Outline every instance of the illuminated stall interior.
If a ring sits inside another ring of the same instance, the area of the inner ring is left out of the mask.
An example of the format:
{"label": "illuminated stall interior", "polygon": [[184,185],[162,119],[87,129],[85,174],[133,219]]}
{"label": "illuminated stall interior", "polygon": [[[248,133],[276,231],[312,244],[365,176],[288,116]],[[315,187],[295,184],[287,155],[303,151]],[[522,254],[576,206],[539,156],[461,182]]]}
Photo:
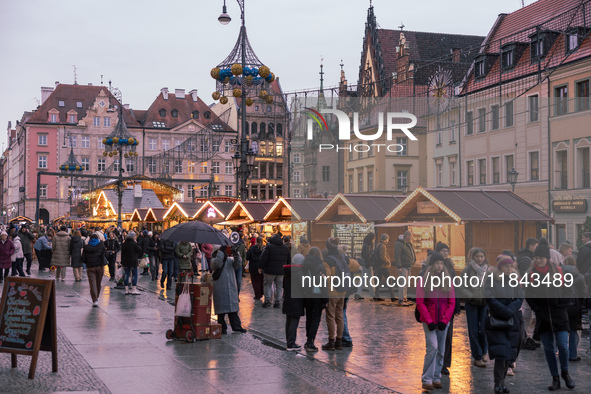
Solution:
{"label": "illuminated stall interior", "polygon": [[164,229],[172,227],[180,223],[188,221],[192,219],[195,214],[205,203],[188,203],[174,202],[169,208],[166,212],[163,217]]}
{"label": "illuminated stall interior", "polygon": [[231,211],[234,206],[235,206],[235,202],[228,202],[222,201],[218,202],[214,201],[206,201],[197,211],[192,218],[194,220],[198,220],[216,227],[222,228],[223,227],[216,224],[224,221],[226,217]]}
{"label": "illuminated stall interior", "polygon": [[296,246],[300,244],[300,236],[305,235],[310,242],[312,238],[311,227],[312,229],[312,224],[321,211],[326,207],[331,200],[324,198],[306,198],[304,199],[287,199],[286,201],[291,204],[291,208],[294,214],[292,218],[291,226],[292,236]]}

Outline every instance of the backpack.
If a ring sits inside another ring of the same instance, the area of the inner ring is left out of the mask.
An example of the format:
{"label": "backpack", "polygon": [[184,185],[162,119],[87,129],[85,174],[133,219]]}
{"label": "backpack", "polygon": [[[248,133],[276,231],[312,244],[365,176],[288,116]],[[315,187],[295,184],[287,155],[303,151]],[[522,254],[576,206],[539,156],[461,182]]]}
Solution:
{"label": "backpack", "polygon": [[339,254],[338,258],[330,255],[326,257],[335,262],[335,276],[341,278],[340,286],[335,287],[335,291],[340,292],[345,292],[345,298],[356,292],[357,290],[353,285],[353,277],[350,272],[347,260],[343,254]]}
{"label": "backpack", "polygon": [[379,268],[381,263],[380,259],[379,258],[379,250],[382,244],[381,241],[374,249],[370,251],[370,263],[367,265],[374,268]]}

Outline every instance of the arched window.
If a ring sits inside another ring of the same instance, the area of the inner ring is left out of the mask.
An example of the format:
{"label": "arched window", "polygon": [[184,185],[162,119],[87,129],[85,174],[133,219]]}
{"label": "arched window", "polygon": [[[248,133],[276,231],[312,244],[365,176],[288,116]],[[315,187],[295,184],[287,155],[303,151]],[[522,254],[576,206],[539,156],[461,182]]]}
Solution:
{"label": "arched window", "polygon": [[208,111],[204,113],[204,118],[206,119],[210,119],[211,115],[212,114]]}
{"label": "arched window", "polygon": [[266,133],[266,124],[263,122],[261,122],[260,125],[260,134],[263,135]]}
{"label": "arched window", "polygon": [[178,110],[174,109],[171,112],[172,117],[176,118],[177,116],[178,118]]}
{"label": "arched window", "polygon": [[166,115],[166,110],[164,109],[160,109],[159,112],[160,117],[165,117]]}
{"label": "arched window", "polygon": [[257,127],[257,123],[255,122],[252,123],[251,132],[252,132],[251,135],[255,136],[258,132]]}
{"label": "arched window", "polygon": [[281,123],[277,123],[276,128],[276,132],[277,136],[282,136],[282,125]]}
{"label": "arched window", "polygon": [[275,126],[274,123],[269,123],[268,127],[268,131],[270,136],[274,137]]}
{"label": "arched window", "polygon": [[199,119],[199,111],[196,111],[196,110],[192,112],[192,118],[197,119]]}
{"label": "arched window", "polygon": [[265,142],[261,142],[259,146],[259,154],[263,156],[267,155],[266,154],[266,146]]}

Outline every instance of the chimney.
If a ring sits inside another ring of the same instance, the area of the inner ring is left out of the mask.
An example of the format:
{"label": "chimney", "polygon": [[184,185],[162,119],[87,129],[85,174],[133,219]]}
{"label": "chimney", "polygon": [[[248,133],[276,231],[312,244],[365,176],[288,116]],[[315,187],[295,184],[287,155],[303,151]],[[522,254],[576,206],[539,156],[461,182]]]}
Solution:
{"label": "chimney", "polygon": [[142,196],[142,186],[141,182],[139,183],[135,183],[134,186],[134,197],[137,198],[141,198]]}
{"label": "chimney", "polygon": [[199,101],[198,100],[198,93],[197,89],[194,89],[189,92],[189,93],[192,97],[192,100],[195,102]]}
{"label": "chimney", "polygon": [[61,83],[59,81],[55,81],[55,87],[56,87]]}
{"label": "chimney", "polygon": [[41,104],[43,104],[46,100],[52,93],[54,90],[54,88],[52,87],[41,87]]}
{"label": "chimney", "polygon": [[163,96],[164,100],[168,100],[168,89],[169,88],[165,87],[161,89],[161,92]]}
{"label": "chimney", "polygon": [[461,50],[458,48],[454,48],[452,51],[452,59],[453,63],[460,63],[460,58]]}
{"label": "chimney", "polygon": [[185,97],[185,89],[175,89],[175,97],[178,99],[184,99]]}

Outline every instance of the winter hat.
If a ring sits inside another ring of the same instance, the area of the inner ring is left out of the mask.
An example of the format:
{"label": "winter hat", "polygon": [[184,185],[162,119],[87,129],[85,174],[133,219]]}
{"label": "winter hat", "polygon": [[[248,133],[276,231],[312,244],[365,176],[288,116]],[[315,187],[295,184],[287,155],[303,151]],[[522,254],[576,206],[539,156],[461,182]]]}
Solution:
{"label": "winter hat", "polygon": [[516,261],[516,257],[511,251],[507,250],[503,250],[502,253],[502,255],[504,255],[508,256],[514,260],[515,261]]}
{"label": "winter hat", "polygon": [[306,244],[310,242],[307,240],[305,235],[301,235],[303,236],[300,236],[300,243],[304,243]]}
{"label": "winter hat", "polygon": [[338,248],[339,242],[338,238],[332,237],[331,237],[327,239],[326,244],[326,248],[329,250],[335,250]]}
{"label": "winter hat", "polygon": [[438,242],[435,248],[436,253],[437,252],[439,252],[443,249],[447,249],[450,250],[449,246],[447,244],[440,242]]}
{"label": "winter hat", "polygon": [[4,235],[8,236],[8,235],[6,231],[2,231],[0,234],[0,236]]}
{"label": "winter hat", "polygon": [[148,231],[147,230],[143,230],[142,234],[144,235],[142,236],[147,236],[148,235]]}
{"label": "winter hat", "polygon": [[389,239],[389,235],[385,233],[384,232],[381,236],[381,241],[388,241]]}
{"label": "winter hat", "polygon": [[135,238],[136,234],[134,231],[130,231],[127,235],[128,240],[129,239],[131,239]]}
{"label": "winter hat", "polygon": [[500,270],[503,266],[511,264],[511,265],[515,263],[514,262],[513,260],[510,256],[502,254],[496,257],[497,264],[497,268]]}
{"label": "winter hat", "polygon": [[442,261],[443,263],[444,259],[443,257],[440,253],[436,252],[433,252],[429,257],[429,265],[434,265],[434,263],[438,261]]}
{"label": "winter hat", "polygon": [[301,254],[297,253],[299,254],[295,254],[292,259],[292,264],[298,265],[302,265],[304,261],[305,257]]}
{"label": "winter hat", "polygon": [[152,235],[153,237],[153,235],[152,231],[150,231],[146,234],[151,237]]}
{"label": "winter hat", "polygon": [[549,260],[550,260],[550,251],[549,247],[548,242],[545,238],[540,238],[539,243],[534,252],[534,257],[544,257]]}

